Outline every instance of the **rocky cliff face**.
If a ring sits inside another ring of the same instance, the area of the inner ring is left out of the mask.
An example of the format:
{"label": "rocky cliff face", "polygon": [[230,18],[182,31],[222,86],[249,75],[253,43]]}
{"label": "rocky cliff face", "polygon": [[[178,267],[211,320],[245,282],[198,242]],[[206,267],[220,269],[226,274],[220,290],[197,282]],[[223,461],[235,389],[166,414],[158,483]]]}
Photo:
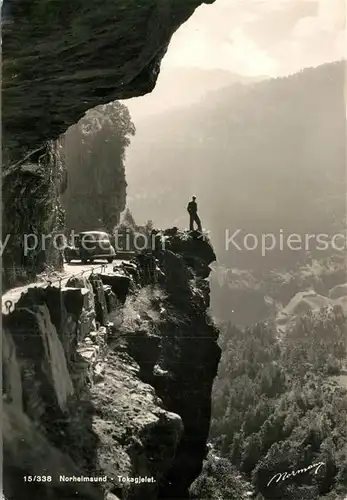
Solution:
{"label": "rocky cliff face", "polygon": [[64,156],[68,177],[65,191],[62,193],[61,200],[66,212],[66,224],[68,233],[73,230],[77,232],[86,230],[97,229],[106,230],[112,233],[115,226],[119,223],[120,217],[126,206],[126,189],[125,162],[126,150],[131,141],[131,137],[135,134],[135,127],[131,120],[130,114],[126,106],[117,101],[105,105],[96,107],[86,113],[85,117],[69,129],[64,135]]}
{"label": "rocky cliff face", "polygon": [[[213,3],[214,0],[170,0],[163,2],[155,0],[60,0],[56,2],[48,0],[4,0],[2,10],[3,97],[2,120],[2,145],[3,171],[6,177],[3,184],[4,216],[3,235],[12,234],[4,261],[3,282],[8,287],[27,280],[38,272],[47,259],[43,252],[32,252],[29,263],[24,261],[21,240],[29,228],[39,229],[37,236],[41,238],[41,227],[44,221],[44,234],[49,234],[56,229],[53,222],[49,224],[50,208],[57,204],[52,189],[59,189],[59,183],[53,183],[55,159],[46,159],[47,141],[54,140],[80,119],[88,109],[111,101],[138,96],[150,92],[155,85],[161,61],[172,35],[180,25],[188,19],[197,7],[203,3]],[[59,258],[56,253],[51,255],[51,264]]]}
{"label": "rocky cliff face", "polygon": [[[3,316],[4,432],[4,489],[7,500],[26,498],[49,500],[79,497],[85,499],[129,499],[188,498],[188,487],[200,472],[206,452],[206,442],[210,424],[211,390],[220,357],[220,350],[217,344],[218,333],[207,313],[209,302],[208,269],[215,256],[209,242],[173,230],[157,234],[155,251],[140,255],[134,263],[125,263],[110,274],[93,274],[88,278],[77,276],[71,279],[62,287],[30,288],[22,295],[12,311]],[[101,477],[101,482],[68,482],[63,478],[74,476]],[[45,480],[25,482],[26,476],[45,476]]]}

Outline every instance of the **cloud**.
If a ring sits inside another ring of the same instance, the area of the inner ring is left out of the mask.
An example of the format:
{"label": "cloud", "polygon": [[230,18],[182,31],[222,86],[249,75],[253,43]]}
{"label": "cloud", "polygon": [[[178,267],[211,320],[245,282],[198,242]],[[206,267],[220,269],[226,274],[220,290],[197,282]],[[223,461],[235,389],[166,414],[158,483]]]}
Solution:
{"label": "cloud", "polygon": [[244,74],[286,74],[306,67],[344,58],[346,35],[345,29],[346,19],[346,8],[344,0],[217,0],[214,4],[201,6],[193,16],[173,37],[164,65],[177,66],[196,66],[212,68],[217,67]]}

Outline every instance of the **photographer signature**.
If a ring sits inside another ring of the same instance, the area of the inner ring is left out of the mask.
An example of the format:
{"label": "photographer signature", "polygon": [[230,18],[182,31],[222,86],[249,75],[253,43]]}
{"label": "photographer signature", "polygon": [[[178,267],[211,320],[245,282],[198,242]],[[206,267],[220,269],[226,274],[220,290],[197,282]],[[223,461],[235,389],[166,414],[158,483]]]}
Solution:
{"label": "photographer signature", "polygon": [[314,469],[315,469],[314,473],[317,474],[318,471],[324,464],[325,466],[324,462],[318,462],[318,463],[310,465],[304,468],[293,471],[289,473],[288,472],[278,473],[273,476],[270,480],[267,485],[268,486],[270,485],[272,481],[276,480],[277,484],[281,479],[283,481],[290,478],[308,471]]}

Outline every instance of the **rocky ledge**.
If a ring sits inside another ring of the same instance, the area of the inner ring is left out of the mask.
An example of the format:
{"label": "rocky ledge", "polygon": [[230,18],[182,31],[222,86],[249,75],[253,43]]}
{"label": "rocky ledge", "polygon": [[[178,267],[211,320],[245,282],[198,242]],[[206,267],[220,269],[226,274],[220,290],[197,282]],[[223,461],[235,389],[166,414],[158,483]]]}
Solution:
{"label": "rocky ledge", "polygon": [[[89,278],[73,277],[62,289],[52,286],[31,288],[20,297],[13,311],[3,315],[4,433],[4,492],[8,500],[27,498],[47,500],[80,498],[87,499],[188,499],[188,488],[200,472],[205,455],[210,422],[211,390],[220,357],[220,350],[217,343],[218,333],[207,313],[209,302],[209,287],[206,277],[208,266],[215,258],[211,244],[197,234],[188,235],[173,229],[156,235],[156,249],[138,255],[134,262],[125,262],[110,274],[92,274]],[[74,477],[100,478],[99,482],[70,480]]]}

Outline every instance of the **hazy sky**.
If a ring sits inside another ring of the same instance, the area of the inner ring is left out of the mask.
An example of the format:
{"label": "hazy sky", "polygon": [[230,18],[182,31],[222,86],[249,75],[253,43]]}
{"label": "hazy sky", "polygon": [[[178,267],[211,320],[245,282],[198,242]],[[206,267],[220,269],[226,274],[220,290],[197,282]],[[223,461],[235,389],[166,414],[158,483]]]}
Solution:
{"label": "hazy sky", "polygon": [[161,68],[180,66],[197,66],[205,68],[220,68],[247,75],[279,75],[291,73],[308,66],[316,66],[322,63],[345,58],[346,50],[346,0],[217,0],[214,4],[200,6],[193,16],[175,33]]}

